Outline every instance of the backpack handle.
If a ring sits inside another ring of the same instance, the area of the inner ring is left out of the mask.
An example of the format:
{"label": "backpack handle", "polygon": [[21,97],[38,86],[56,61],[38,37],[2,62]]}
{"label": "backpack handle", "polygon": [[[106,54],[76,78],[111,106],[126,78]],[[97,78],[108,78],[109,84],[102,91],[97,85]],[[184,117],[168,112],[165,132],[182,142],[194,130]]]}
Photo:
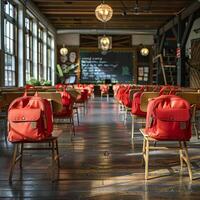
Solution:
{"label": "backpack handle", "polygon": [[27,95],[28,91],[28,90],[33,89],[35,89],[35,86],[30,84],[26,84],[25,87],[25,91],[23,96],[29,96]]}
{"label": "backpack handle", "polygon": [[172,86],[168,86],[170,85],[162,87],[159,93],[159,96],[163,95],[164,91],[169,90],[169,95],[172,89],[173,91],[174,87]]}
{"label": "backpack handle", "polygon": [[140,87],[139,92],[144,92],[145,88],[144,84],[143,86]]}

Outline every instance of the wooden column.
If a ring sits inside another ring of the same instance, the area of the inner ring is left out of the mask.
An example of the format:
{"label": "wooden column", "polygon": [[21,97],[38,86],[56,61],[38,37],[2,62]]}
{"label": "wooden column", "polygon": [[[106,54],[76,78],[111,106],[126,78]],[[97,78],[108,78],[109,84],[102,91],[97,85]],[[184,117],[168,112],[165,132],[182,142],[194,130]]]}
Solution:
{"label": "wooden column", "polygon": [[177,60],[177,81],[178,85],[183,86],[188,86],[188,84],[186,78],[186,64],[185,49],[186,43],[188,39],[189,35],[191,31],[194,20],[194,13],[192,13],[189,17],[187,21],[181,21],[180,17],[179,20],[178,26],[177,43],[177,48],[180,48],[180,55]]}
{"label": "wooden column", "polygon": [[[158,41],[157,46],[157,55],[160,54],[162,54],[165,40],[166,38],[166,33],[162,33],[164,34],[161,36],[158,35],[157,37]],[[162,77],[164,76],[161,75],[162,73],[161,67],[159,62],[157,62],[157,76],[156,80],[157,84],[161,84],[163,79]]]}
{"label": "wooden column", "polygon": [[0,78],[1,76],[0,81],[0,86],[3,86],[4,84],[4,69],[3,71],[4,67],[4,55],[3,51],[4,47],[4,22],[3,24],[4,16],[4,4],[2,0],[0,0]]}

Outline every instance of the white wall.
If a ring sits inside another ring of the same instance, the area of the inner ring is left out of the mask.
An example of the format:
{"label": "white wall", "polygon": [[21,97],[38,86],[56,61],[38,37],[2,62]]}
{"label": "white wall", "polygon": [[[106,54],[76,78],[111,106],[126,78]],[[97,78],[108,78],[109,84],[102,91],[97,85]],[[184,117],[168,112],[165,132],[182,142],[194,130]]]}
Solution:
{"label": "white wall", "polygon": [[57,45],[61,45],[65,44],[65,46],[79,46],[80,44],[80,35],[78,34],[58,34],[57,37]]}
{"label": "white wall", "polygon": [[191,57],[190,53],[191,51],[191,40],[195,39],[200,38],[200,29],[198,33],[193,32],[195,31],[193,30],[198,29],[200,28],[200,18],[199,18],[195,20],[193,24],[193,26],[191,30],[190,34],[188,38],[188,40],[186,44],[186,54],[190,55],[188,56]]}
{"label": "white wall", "polygon": [[[62,45],[65,44],[67,46],[79,46],[80,44],[80,36],[79,34],[71,33],[69,34],[58,34],[57,37],[57,43],[58,45]],[[153,35],[145,35],[139,34],[135,34],[133,35],[132,36],[132,44],[133,46],[142,44],[147,45],[153,45],[154,42]]]}
{"label": "white wall", "polygon": [[153,35],[145,35],[139,34],[136,34],[132,35],[132,45],[134,46],[142,44],[145,45],[153,45],[154,43],[154,39]]}

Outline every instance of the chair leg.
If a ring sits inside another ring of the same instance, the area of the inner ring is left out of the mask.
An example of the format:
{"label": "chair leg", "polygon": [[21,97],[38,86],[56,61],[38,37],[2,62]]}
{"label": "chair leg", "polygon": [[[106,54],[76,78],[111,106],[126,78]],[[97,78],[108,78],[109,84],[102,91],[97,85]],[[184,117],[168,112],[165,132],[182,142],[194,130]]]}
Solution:
{"label": "chair leg", "polygon": [[13,153],[12,160],[10,168],[9,179],[9,183],[12,183],[12,177],[14,169],[16,162],[17,155],[18,151],[18,144],[14,144],[14,149]]}
{"label": "chair leg", "polygon": [[75,107],[74,110],[75,110],[74,115],[76,114],[77,122],[78,126],[79,124],[79,114],[78,107]]}
{"label": "chair leg", "polygon": [[193,124],[193,126],[197,139],[199,139],[199,135],[196,123],[195,121]]}
{"label": "chair leg", "polygon": [[56,153],[57,167],[60,168],[60,159],[58,145],[58,141],[56,139],[55,143]]}
{"label": "chair leg", "polygon": [[121,110],[121,106],[118,102],[118,111],[120,114]]}
{"label": "chair leg", "polygon": [[84,105],[84,114],[86,114],[87,110],[87,102],[85,100]]}
{"label": "chair leg", "polygon": [[126,124],[127,118],[127,109],[125,107],[124,118],[124,126]]}
{"label": "chair leg", "polygon": [[183,163],[184,165],[183,160],[183,149],[182,144],[183,143],[179,142],[180,150],[179,149],[180,159],[180,170],[182,174],[183,168]]}
{"label": "chair leg", "polygon": [[149,162],[149,142],[147,138],[146,140],[146,144],[145,147],[146,145],[145,150],[145,154],[146,152],[145,157],[145,180],[149,179],[148,178],[148,174]]}
{"label": "chair leg", "polygon": [[79,126],[79,112],[77,107],[77,122]]}
{"label": "chair leg", "polygon": [[7,130],[6,132],[7,128],[7,120],[5,118],[3,121],[3,127],[5,128],[4,131],[4,138],[7,145]]}
{"label": "chair leg", "polygon": [[141,163],[143,167],[145,161],[146,149],[146,139],[144,137],[143,141],[143,145],[142,156],[142,163]]}
{"label": "chair leg", "polygon": [[21,143],[20,148],[20,169],[22,169],[23,155],[24,145],[25,144]]}
{"label": "chair leg", "polygon": [[184,159],[186,163],[188,170],[190,180],[192,180],[192,173],[191,166],[188,154],[188,150],[186,142],[184,142],[186,141],[182,142],[183,151],[184,155]]}
{"label": "chair leg", "polygon": [[71,117],[70,120],[72,130],[74,137],[75,135],[75,127],[73,117]]}
{"label": "chair leg", "polygon": [[109,94],[107,94],[107,102],[109,102]]}
{"label": "chair leg", "polygon": [[50,142],[52,143],[52,168],[51,172],[52,182],[56,181],[55,180],[55,173],[54,175],[55,171],[55,152],[54,141]]}
{"label": "chair leg", "polygon": [[132,115],[132,127],[131,138],[134,139],[134,115]]}

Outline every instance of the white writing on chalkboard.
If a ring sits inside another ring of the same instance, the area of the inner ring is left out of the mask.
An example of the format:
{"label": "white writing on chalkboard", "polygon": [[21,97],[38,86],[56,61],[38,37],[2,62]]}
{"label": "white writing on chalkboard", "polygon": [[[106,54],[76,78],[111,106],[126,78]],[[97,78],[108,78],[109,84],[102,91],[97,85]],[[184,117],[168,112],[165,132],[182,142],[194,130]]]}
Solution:
{"label": "white writing on chalkboard", "polygon": [[82,52],[80,53],[81,75],[81,81],[84,82],[102,82],[106,80],[106,79],[110,79],[112,83],[113,82],[131,82],[133,78],[132,76],[133,66],[133,56],[131,52],[111,52],[105,55],[100,54],[102,53],[90,52]]}

